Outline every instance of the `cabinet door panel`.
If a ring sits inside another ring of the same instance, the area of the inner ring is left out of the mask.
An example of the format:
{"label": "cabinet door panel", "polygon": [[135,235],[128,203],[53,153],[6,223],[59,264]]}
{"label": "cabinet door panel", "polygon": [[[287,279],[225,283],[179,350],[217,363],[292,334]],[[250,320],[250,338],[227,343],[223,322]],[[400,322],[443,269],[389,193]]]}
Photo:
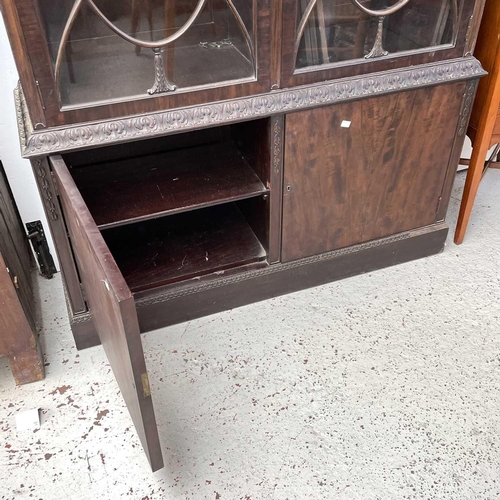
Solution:
{"label": "cabinet door panel", "polygon": [[363,74],[460,57],[470,50],[469,44],[473,39],[475,32],[469,32],[469,22],[477,4],[476,15],[480,15],[482,1],[468,0],[301,0],[283,0],[284,14],[282,48],[282,85],[286,87]]}
{"label": "cabinet door panel", "polygon": [[119,2],[108,0],[22,0],[1,0],[2,6],[6,12],[10,38],[20,70],[21,79],[34,125],[47,127],[113,118],[187,106],[266,92],[270,90],[271,0],[161,0],[126,0]]}
{"label": "cabinet door panel", "polygon": [[288,115],[286,119],[285,170],[285,184],[283,208],[283,234],[282,261],[288,261],[368,241],[434,223],[456,130],[465,84],[461,82],[453,84],[377,97]]}
{"label": "cabinet door panel", "polygon": [[58,156],[51,159],[68,228],[86,292],[94,324],[99,336],[153,471],[163,468],[163,462],[144,356],[134,299],[122,275],[83,200],[62,158]]}

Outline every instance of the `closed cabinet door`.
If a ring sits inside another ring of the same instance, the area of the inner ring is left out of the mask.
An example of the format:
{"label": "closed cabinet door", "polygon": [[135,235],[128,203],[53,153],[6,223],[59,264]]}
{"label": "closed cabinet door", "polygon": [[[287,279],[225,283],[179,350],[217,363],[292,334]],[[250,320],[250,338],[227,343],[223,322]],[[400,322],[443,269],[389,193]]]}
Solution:
{"label": "closed cabinet door", "polygon": [[284,24],[282,81],[284,86],[296,85],[361,74],[464,56],[468,27],[475,4],[475,0],[284,0]]}
{"label": "closed cabinet door", "polygon": [[424,89],[399,93],[290,114],[286,117],[282,252],[282,260],[285,262],[373,240],[435,223],[448,165],[457,129],[462,99],[466,84],[461,82]]}

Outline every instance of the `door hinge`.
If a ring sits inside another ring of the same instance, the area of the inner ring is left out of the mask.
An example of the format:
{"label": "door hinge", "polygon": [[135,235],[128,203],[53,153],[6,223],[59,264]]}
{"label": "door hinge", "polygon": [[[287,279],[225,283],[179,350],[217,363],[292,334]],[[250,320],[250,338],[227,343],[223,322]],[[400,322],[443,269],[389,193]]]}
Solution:
{"label": "door hinge", "polygon": [[148,397],[151,396],[149,381],[148,374],[147,372],[141,375],[141,377],[143,392],[144,397]]}
{"label": "door hinge", "polygon": [[47,241],[41,221],[34,221],[26,224],[28,234],[28,238],[30,241],[37,258],[41,275],[50,280],[57,271],[55,267],[54,261],[49,249]]}

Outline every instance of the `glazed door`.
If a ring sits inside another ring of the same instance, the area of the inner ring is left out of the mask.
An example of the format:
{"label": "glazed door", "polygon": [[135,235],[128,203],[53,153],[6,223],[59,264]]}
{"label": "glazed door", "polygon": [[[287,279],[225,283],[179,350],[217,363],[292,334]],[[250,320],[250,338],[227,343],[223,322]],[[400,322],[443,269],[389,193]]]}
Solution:
{"label": "glazed door", "polygon": [[58,156],[51,159],[60,197],[77,262],[82,271],[81,275],[93,321],[134,424],[153,471],[163,468],[163,462],[141,339],[134,298],[82,198],[62,158]]}
{"label": "glazed door", "polygon": [[464,56],[467,29],[474,7],[474,0],[284,0],[283,87],[361,74]]}
{"label": "glazed door", "polygon": [[4,0],[7,6],[14,2],[26,41],[26,51],[31,56],[31,64],[46,117],[46,126],[87,121],[202,103],[270,90],[269,59],[270,0],[152,0],[24,0],[20,2]]}
{"label": "glazed door", "polygon": [[433,224],[436,220],[451,152],[457,129],[461,105],[466,83],[461,82],[372,98],[291,114],[286,117],[282,250],[282,261],[285,262],[350,246]]}

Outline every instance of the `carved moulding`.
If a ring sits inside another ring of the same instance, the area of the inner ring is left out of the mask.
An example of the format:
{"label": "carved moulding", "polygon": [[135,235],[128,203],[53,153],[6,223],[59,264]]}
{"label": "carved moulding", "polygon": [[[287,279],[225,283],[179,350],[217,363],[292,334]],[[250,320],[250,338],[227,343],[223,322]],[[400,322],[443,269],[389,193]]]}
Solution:
{"label": "carved moulding", "polygon": [[478,82],[476,81],[470,81],[467,85],[463,100],[462,107],[460,115],[460,120],[459,124],[458,137],[463,137],[466,133],[472,110],[476,93]]}
{"label": "carved moulding", "polygon": [[394,235],[340,249],[327,252],[309,257],[286,263],[282,263],[269,266],[262,269],[253,270],[241,273],[228,277],[215,279],[202,284],[194,282],[188,283],[182,289],[170,290],[165,290],[153,295],[145,295],[135,299],[137,307],[142,307],[158,303],[162,303],[174,299],[248,280],[289,270],[316,263],[333,259],[387,245],[408,239],[412,237],[412,232],[405,232]]}
{"label": "carved moulding", "polygon": [[[346,255],[357,253],[408,239],[412,237],[412,232],[405,232],[399,234],[355,245],[351,247],[340,249],[282,264],[276,264],[260,269],[252,270],[228,277],[219,278],[215,278],[202,284],[194,282],[188,283],[181,289],[159,289],[157,293],[135,297],[135,303],[138,308],[164,303],[179,298],[249,280],[312,264],[319,262],[337,258]],[[72,314],[70,305],[67,307],[70,312],[71,324],[85,323],[91,321],[91,314],[88,312],[80,314]]]}
{"label": "carved moulding", "polygon": [[367,75],[360,77],[340,79],[332,82],[310,85],[243,98],[128,117],[54,128],[42,131],[31,130],[26,113],[21,113],[23,118],[18,125],[26,137],[23,147],[23,156],[27,158],[68,151],[154,137],[216,125],[220,125],[341,102],[455,81],[477,78],[486,74],[479,62],[473,57],[452,60],[441,63],[435,63]]}

